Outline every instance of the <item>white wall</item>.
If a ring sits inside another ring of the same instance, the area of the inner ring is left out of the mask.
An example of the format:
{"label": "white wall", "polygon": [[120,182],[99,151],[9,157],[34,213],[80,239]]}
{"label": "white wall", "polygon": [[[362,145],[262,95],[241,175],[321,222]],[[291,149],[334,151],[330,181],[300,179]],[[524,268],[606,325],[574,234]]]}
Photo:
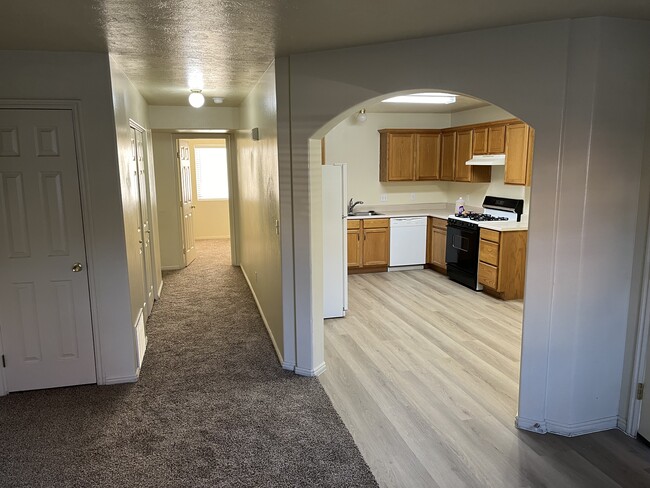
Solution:
{"label": "white wall", "polygon": [[[132,158],[131,131],[131,120],[145,129],[144,137],[148,143],[149,135],[148,105],[142,96],[113,59],[111,58],[110,65],[118,154],[118,162],[120,171],[124,228],[126,243],[131,303],[131,322],[135,326],[139,316],[143,312],[145,276],[143,274],[140,250],[141,235],[138,231],[140,219],[140,200],[136,165]],[[157,291],[162,281],[159,254],[153,258],[156,281],[153,286]],[[158,228],[156,220],[152,219],[150,227],[152,245],[158,243]],[[147,157],[146,177],[155,179],[153,164],[151,158]],[[153,213],[156,214],[156,201],[154,192],[151,199]]]}
{"label": "white wall", "polygon": [[181,235],[180,200],[180,189],[178,181],[175,141],[171,132],[157,132],[152,132],[153,155],[155,170],[155,185],[157,198],[159,229],[160,257],[161,267],[164,270],[184,268],[182,233]]}
{"label": "white wall", "polygon": [[[284,368],[293,369],[291,358],[293,351],[284,343],[282,304],[280,239],[279,232],[279,188],[275,67],[273,63],[241,105],[241,130],[237,132],[237,151],[239,246],[240,265],[248,280],[280,360]],[[253,141],[250,129],[259,128],[260,140]]]}
{"label": "white wall", "polygon": [[3,68],[3,74],[0,78],[0,91],[2,99],[19,100],[35,100],[52,99],[81,101],[81,139],[83,150],[81,157],[85,160],[88,171],[83,177],[86,182],[89,218],[84,224],[88,254],[93,317],[101,361],[98,379],[100,383],[125,381],[135,379],[134,337],[131,321],[128,273],[121,196],[114,117],[110,82],[109,59],[107,54],[12,51],[0,51],[0,64]]}
{"label": "white wall", "polygon": [[239,128],[239,107],[206,107],[196,108],[189,106],[149,106],[149,118],[152,129],[169,130],[178,130],[182,131],[195,130],[217,129],[232,130]]}
{"label": "white wall", "polygon": [[[323,364],[322,321],[312,303],[323,295],[312,290],[321,286],[311,268],[323,265],[313,259],[312,231],[321,225],[319,214],[310,207],[317,182],[309,179],[320,160],[309,157],[309,138],[319,139],[347,115],[390,92],[427,88],[458,91],[492,102],[533,126],[536,130],[523,337],[519,419],[521,428],[573,434],[616,426],[617,421],[631,289],[640,286],[632,278],[637,227],[637,212],[629,207],[649,188],[640,188],[641,164],[646,134],[646,101],[650,80],[647,54],[650,30],[647,23],[597,18],[540,23],[333,51],[297,55],[282,64],[287,84],[278,86],[278,92],[290,91],[289,127],[284,114],[279,139],[287,141],[286,130],[290,132],[290,152],[280,151],[280,168],[291,167],[290,175],[281,173],[281,189],[291,185],[293,214],[282,214],[282,218],[292,218],[296,346],[298,366],[313,370]],[[610,93],[634,94],[617,103]]]}

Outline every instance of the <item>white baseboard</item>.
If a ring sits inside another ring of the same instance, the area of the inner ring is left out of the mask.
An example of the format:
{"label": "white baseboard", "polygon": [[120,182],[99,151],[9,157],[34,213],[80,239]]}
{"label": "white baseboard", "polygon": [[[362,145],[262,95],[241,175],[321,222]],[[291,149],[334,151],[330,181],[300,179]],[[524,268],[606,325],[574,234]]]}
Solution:
{"label": "white baseboard", "polygon": [[282,361],[282,368],[286,370],[293,371],[294,371],[296,366],[295,362],[286,361]]}
{"label": "white baseboard", "polygon": [[528,419],[518,416],[516,419],[516,426],[521,429],[539,433],[550,433],[570,437],[583,435],[618,428],[619,416],[612,416],[588,421],[569,424],[549,420],[541,421],[532,419]]}
{"label": "white baseboard", "polygon": [[540,420],[530,419],[519,416],[515,417],[515,426],[519,429],[525,430],[541,434],[547,433],[546,422]]}
{"label": "white baseboard", "polygon": [[617,428],[619,429],[628,435],[630,435],[626,432],[627,430],[627,420],[623,418],[620,416],[618,416],[617,419]]}
{"label": "white baseboard", "polygon": [[161,280],[159,287],[157,291],[157,295],[156,295],[155,299],[159,299],[161,297],[164,281],[165,280]]}
{"label": "white baseboard", "polygon": [[313,369],[309,369],[297,367],[294,370],[296,374],[303,376],[318,376],[326,371],[326,364],[323,362],[317,367]]}
{"label": "white baseboard", "polygon": [[275,339],[271,331],[270,327],[257,297],[244,267],[240,266],[241,269],[253,296],[254,299],[268,334],[271,340],[277,356],[281,365],[285,370],[284,362],[283,358]]}
{"label": "white baseboard", "polygon": [[163,271],[173,271],[183,269],[183,266],[162,266],[161,269]]}
{"label": "white baseboard", "polygon": [[119,377],[107,378],[106,379],[104,383],[106,385],[111,385],[127,383],[134,383],[138,381],[138,375],[139,371],[135,375],[123,377]]}

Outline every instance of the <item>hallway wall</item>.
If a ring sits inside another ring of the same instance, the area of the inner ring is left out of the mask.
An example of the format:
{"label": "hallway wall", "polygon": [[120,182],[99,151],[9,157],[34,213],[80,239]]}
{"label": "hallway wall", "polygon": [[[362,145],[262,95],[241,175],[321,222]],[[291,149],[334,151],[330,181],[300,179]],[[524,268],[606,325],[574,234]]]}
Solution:
{"label": "hallway wall", "polygon": [[[240,233],[239,238],[240,264],[248,280],[283,367],[292,369],[293,365],[285,360],[285,351],[282,305],[279,205],[279,188],[275,64],[272,64],[241,105],[241,129],[237,133],[237,157],[239,225]],[[251,132],[253,128],[259,128],[259,140],[253,140]]]}

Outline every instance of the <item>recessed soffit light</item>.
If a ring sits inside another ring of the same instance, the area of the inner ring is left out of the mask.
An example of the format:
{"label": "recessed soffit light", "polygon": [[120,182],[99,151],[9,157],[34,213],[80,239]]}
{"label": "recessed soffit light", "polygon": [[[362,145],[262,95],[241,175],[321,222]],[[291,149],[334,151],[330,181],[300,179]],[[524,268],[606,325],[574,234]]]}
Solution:
{"label": "recessed soffit light", "polygon": [[456,102],[456,95],[444,93],[415,93],[417,94],[402,95],[389,98],[382,101],[385,103],[402,103],[425,104],[451,104]]}

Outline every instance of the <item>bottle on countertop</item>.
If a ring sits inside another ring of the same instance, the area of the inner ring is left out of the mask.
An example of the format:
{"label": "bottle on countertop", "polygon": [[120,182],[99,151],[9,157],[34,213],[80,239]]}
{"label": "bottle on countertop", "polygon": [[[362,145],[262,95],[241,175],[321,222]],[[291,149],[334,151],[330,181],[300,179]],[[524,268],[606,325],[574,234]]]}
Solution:
{"label": "bottle on countertop", "polygon": [[456,200],[455,207],[455,214],[459,214],[463,213],[465,209],[464,204],[465,206],[465,202],[462,196]]}

